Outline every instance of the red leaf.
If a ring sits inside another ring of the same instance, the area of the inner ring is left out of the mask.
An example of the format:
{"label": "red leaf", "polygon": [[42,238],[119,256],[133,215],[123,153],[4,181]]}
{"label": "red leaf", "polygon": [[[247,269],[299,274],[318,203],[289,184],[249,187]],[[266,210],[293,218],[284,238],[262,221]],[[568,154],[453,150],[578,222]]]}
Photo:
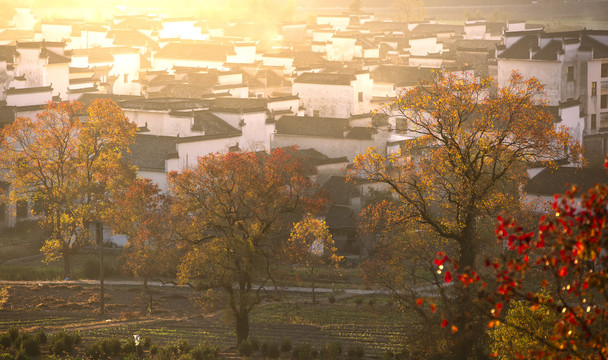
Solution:
{"label": "red leaf", "polygon": [[446,283],[450,283],[453,279],[450,271],[446,271],[445,276],[445,281]]}
{"label": "red leaf", "polygon": [[567,275],[568,271],[568,270],[567,266],[563,266],[560,270],[559,268],[558,275],[561,277],[563,277]]}
{"label": "red leaf", "polygon": [[422,302],[423,304],[423,300],[422,298],[418,298],[416,301],[417,306],[421,306]]}
{"label": "red leaf", "polygon": [[446,327],[448,324],[447,320],[445,319],[443,319],[441,325],[441,327]]}

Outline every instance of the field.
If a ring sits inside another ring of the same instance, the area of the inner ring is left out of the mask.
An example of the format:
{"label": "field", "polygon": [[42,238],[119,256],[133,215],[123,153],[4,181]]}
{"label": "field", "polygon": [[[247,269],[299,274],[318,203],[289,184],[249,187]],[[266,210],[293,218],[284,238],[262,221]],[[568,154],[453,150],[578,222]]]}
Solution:
{"label": "field", "polygon": [[[140,287],[135,285],[106,285],[106,312],[104,316],[98,315],[99,299],[98,285],[87,281],[66,282],[0,282],[0,330],[18,326],[22,331],[31,332],[41,329],[48,333],[55,333],[63,329],[72,332],[78,332],[83,340],[80,351],[97,340],[114,337],[125,341],[135,334],[150,338],[153,344],[163,345],[186,339],[192,344],[204,342],[219,346],[222,356],[226,358],[238,358],[234,332],[229,318],[223,310],[217,310],[222,304],[213,304],[214,310],[203,311],[196,301],[196,293],[188,287],[153,286],[154,310],[149,316],[139,316],[139,299]],[[263,301],[251,315],[251,336],[261,342],[280,342],[285,339],[290,339],[294,345],[309,344],[313,347],[321,348],[328,343],[340,343],[344,350],[363,345],[367,358],[380,357],[387,349],[398,349],[401,326],[400,313],[387,297],[372,295],[348,295],[338,291],[332,295],[336,302],[330,303],[327,293],[318,295],[318,302],[314,305],[310,300],[310,294],[289,293],[279,299],[272,293],[267,293]]]}

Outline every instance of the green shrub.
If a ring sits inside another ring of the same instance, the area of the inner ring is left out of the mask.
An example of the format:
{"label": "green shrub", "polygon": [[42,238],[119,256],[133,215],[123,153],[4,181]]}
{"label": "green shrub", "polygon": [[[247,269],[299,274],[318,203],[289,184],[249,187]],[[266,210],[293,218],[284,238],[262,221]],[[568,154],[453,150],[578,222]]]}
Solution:
{"label": "green shrub", "polygon": [[14,360],[14,356],[9,353],[0,353],[0,360]]}
{"label": "green shrub", "polygon": [[149,336],[145,336],[147,337],[144,337],[140,344],[142,345],[144,349],[149,349],[151,345],[152,340],[151,339]]}
{"label": "green shrub", "polygon": [[40,344],[46,344],[47,340],[47,336],[44,330],[43,329],[39,329],[34,335],[34,337],[39,343]]}
{"label": "green shrub", "polygon": [[176,345],[179,353],[181,354],[185,354],[189,353],[192,349],[193,348],[191,344],[186,340],[179,340]]}
{"label": "green shrub", "polygon": [[12,340],[9,333],[4,333],[0,335],[0,346],[4,348],[9,348],[12,344],[13,341]]}
{"label": "green shrub", "polygon": [[117,355],[121,353],[122,347],[121,341],[117,338],[109,338],[101,340],[101,345],[105,355],[111,356],[113,355]]}
{"label": "green shrub", "polygon": [[76,333],[68,333],[63,330],[59,332],[52,335],[50,339],[49,348],[49,353],[53,355],[61,355],[66,353],[70,353],[74,349],[74,345],[78,345],[80,342],[80,335]]}
{"label": "green shrub", "polygon": [[265,342],[264,342],[261,347],[262,354],[270,358],[278,358],[280,354],[280,351],[278,343],[274,342],[269,343]]}
{"label": "green shrub", "polygon": [[331,343],[326,343],[324,347],[321,351],[321,358],[324,359],[331,360],[329,359],[334,359],[340,356],[342,352],[342,347],[340,343],[338,342],[329,342]]}
{"label": "green shrub", "polygon": [[359,359],[363,358],[364,354],[364,348],[362,345],[358,345],[353,348],[352,347],[348,349],[347,354],[347,358],[350,359]]}
{"label": "green shrub", "polygon": [[144,348],[142,343],[139,343],[137,346],[134,338],[129,338],[129,340],[123,345],[122,350],[123,353],[128,355],[133,354],[139,356],[143,355]]}
{"label": "green shrub", "polygon": [[[83,265],[83,276],[88,279],[99,279],[100,275],[99,271],[100,269],[100,264],[98,259],[88,259]],[[109,277],[115,274],[114,268],[108,264],[104,262],[104,276]]]}
{"label": "green shrub", "polygon": [[159,349],[158,354],[158,358],[161,360],[172,360],[178,357],[179,351],[176,345],[175,344],[171,344],[166,346]]}
{"label": "green shrub", "polygon": [[244,340],[238,345],[238,349],[239,353],[243,356],[248,356],[252,355],[255,350],[251,340],[247,339],[245,340]]}
{"label": "green shrub", "polygon": [[30,357],[35,357],[40,355],[40,345],[38,341],[34,337],[30,336],[22,338],[22,339],[19,346],[20,350]]}
{"label": "green shrub", "polygon": [[207,343],[201,343],[190,352],[194,360],[211,360],[216,359],[219,355],[219,349],[217,346],[213,346]]}
{"label": "green shrub", "polygon": [[105,358],[105,354],[102,346],[100,342],[95,342],[85,348],[85,354],[88,359],[97,360]]}
{"label": "green shrub", "polygon": [[15,341],[18,338],[19,334],[19,329],[16,327],[10,327],[8,331],[8,335],[10,336],[11,340],[11,341]]}
{"label": "green shrub", "polygon": [[312,359],[312,349],[310,345],[311,344],[301,344],[295,346],[292,352],[292,359],[295,360],[308,360]]}
{"label": "green shrub", "polygon": [[392,350],[388,349],[383,353],[382,358],[384,360],[392,360],[394,358],[394,354]]}
{"label": "green shrub", "polygon": [[287,352],[291,351],[292,347],[292,342],[290,338],[283,338],[283,339],[281,342],[281,351],[286,352]]}
{"label": "green shrub", "polygon": [[152,355],[156,355],[159,351],[159,347],[156,345],[152,345],[150,348],[150,354]]}
{"label": "green shrub", "polygon": [[249,340],[252,346],[254,351],[256,351],[260,350],[260,343],[257,338],[251,337],[250,336]]}
{"label": "green shrub", "polygon": [[15,354],[14,360],[28,360],[28,356],[26,355],[24,351],[18,350]]}

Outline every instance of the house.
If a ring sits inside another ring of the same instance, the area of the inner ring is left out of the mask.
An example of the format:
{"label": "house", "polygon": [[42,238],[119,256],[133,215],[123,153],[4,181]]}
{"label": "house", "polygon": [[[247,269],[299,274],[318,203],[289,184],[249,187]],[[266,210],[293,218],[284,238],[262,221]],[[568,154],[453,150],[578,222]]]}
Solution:
{"label": "house", "polygon": [[371,78],[373,81],[373,91],[372,96],[378,98],[389,98],[397,96],[400,91],[413,87],[421,81],[426,80],[431,80],[435,75],[435,70],[428,68],[405,66],[381,65],[371,72]]}
{"label": "house", "polygon": [[271,138],[271,148],[295,146],[302,148],[312,148],[332,158],[346,157],[350,162],[358,153],[363,153],[370,147],[375,146],[381,154],[385,152],[388,135],[387,131],[379,131],[370,126],[360,126],[371,120],[371,115],[362,119],[358,116],[351,118],[333,118],[313,116],[286,116],[280,118],[276,123],[276,130]]}
{"label": "house", "polygon": [[14,66],[14,71],[15,77],[25,76],[25,87],[41,87],[52,86],[52,94],[62,100],[68,100],[69,74],[70,57],[65,56],[65,42],[19,42],[16,46],[16,52]]}
{"label": "house", "polygon": [[545,168],[531,177],[523,189],[524,201],[531,205],[541,213],[545,213],[553,202],[555,194],[564,194],[572,189],[575,184],[580,190],[577,197],[580,202],[580,196],[588,190],[598,184],[604,185],[608,184],[608,175],[605,169],[595,168],[558,167],[556,168]]}
{"label": "house", "polygon": [[318,73],[307,72],[303,73],[295,79],[292,88],[292,93],[299,96],[308,116],[315,116],[341,118],[347,118],[354,114],[366,113],[371,110],[370,103],[372,93],[373,81],[370,77],[369,71],[344,68],[334,70],[327,69]]}
{"label": "house", "polygon": [[[504,45],[498,47],[496,51],[498,80],[501,85],[506,85],[512,71],[517,70],[525,77],[534,76],[544,85],[549,105],[572,104],[572,100],[578,101],[579,113],[583,114],[583,123],[579,126],[576,119],[564,119],[565,115],[560,116],[569,124],[575,124],[570,133],[576,134],[576,126],[583,128],[583,144],[586,149],[586,156],[591,163],[599,164],[608,150],[608,134],[603,130],[608,128],[608,80],[608,44],[608,30],[582,30],[563,32],[546,32],[541,28],[523,28],[516,31],[505,31]],[[575,111],[569,111],[574,117],[578,117]]]}
{"label": "house", "polygon": [[230,55],[237,55],[233,46],[221,45],[198,41],[180,41],[168,43],[152,56],[152,68],[155,70],[164,70],[171,69],[175,66],[186,67],[194,67],[214,69],[220,69],[227,60]]}

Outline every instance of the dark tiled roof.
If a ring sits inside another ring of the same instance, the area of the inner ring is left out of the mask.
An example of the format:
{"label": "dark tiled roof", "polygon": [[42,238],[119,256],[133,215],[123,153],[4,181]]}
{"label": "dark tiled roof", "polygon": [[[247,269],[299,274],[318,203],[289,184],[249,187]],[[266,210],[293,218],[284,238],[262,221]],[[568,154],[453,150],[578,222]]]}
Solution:
{"label": "dark tiled roof", "polygon": [[158,44],[152,39],[146,35],[137,30],[133,29],[121,29],[108,32],[107,37],[113,39],[113,44],[117,46],[122,46],[149,47],[153,49],[158,48]]}
{"label": "dark tiled roof", "polygon": [[81,95],[77,100],[87,106],[95,100],[98,99],[109,99],[119,104],[124,101],[129,100],[143,99],[143,96],[124,95],[108,94],[104,94],[86,93]]}
{"label": "dark tiled roof", "polygon": [[148,92],[151,98],[162,98],[166,97],[175,98],[192,98],[201,99],[205,97],[210,94],[213,94],[213,86],[194,84],[190,84],[172,83],[170,84],[161,85],[155,90],[149,89]]}
{"label": "dark tiled roof", "polygon": [[528,181],[524,189],[526,193],[537,195],[552,196],[555,194],[562,194],[569,190],[568,185],[572,185],[576,184],[583,192],[597,184],[608,184],[608,175],[605,169],[590,168],[559,167],[555,169],[547,168],[543,170],[537,175]]}
{"label": "dark tiled roof", "polygon": [[242,112],[246,113],[255,112],[265,112],[267,108],[266,106],[267,100],[262,98],[261,99],[255,98],[245,98],[228,97],[224,98],[217,98],[213,103],[211,110],[217,112]]}
{"label": "dark tiled roof", "polygon": [[351,81],[356,79],[354,75],[341,74],[327,73],[303,73],[293,82],[298,83],[322,84],[333,85],[350,85]]}
{"label": "dark tiled roof", "polygon": [[320,165],[340,163],[347,163],[348,159],[345,157],[334,158],[330,158],[327,156],[312,148],[306,149],[302,149],[284,148],[287,154],[295,158],[302,158],[309,162],[309,164],[316,167]]}
{"label": "dark tiled roof", "polygon": [[316,136],[338,138],[344,138],[345,134],[350,130],[349,123],[349,119],[332,118],[300,116],[283,116],[278,121],[276,125],[276,131],[280,134],[293,135]]}
{"label": "dark tiled roof", "polygon": [[459,34],[464,33],[464,25],[437,24],[423,23],[418,25],[410,31],[410,36],[418,36],[435,35],[439,33],[452,32]]}
{"label": "dark tiled roof", "polygon": [[171,110],[188,110],[206,108],[208,107],[208,102],[199,99],[169,98],[155,98],[153,99],[130,99],[120,102],[120,106],[124,109],[149,110],[158,110],[162,111]]}
{"label": "dark tiled roof", "polygon": [[372,21],[362,23],[361,28],[365,30],[369,30],[371,32],[391,32],[395,31],[402,32],[408,32],[408,23],[404,22],[394,22]]}
{"label": "dark tiled roof", "polygon": [[70,63],[71,59],[68,57],[57,54],[52,51],[51,51],[46,48],[42,48],[41,50],[40,57],[43,58],[48,58],[48,62],[49,64]]}
{"label": "dark tiled roof", "polygon": [[372,135],[378,132],[377,131],[377,130],[371,127],[354,127],[346,134],[345,138],[351,139],[368,140],[372,139]]}
{"label": "dark tiled roof", "polygon": [[375,82],[382,83],[394,83],[395,85],[400,87],[405,86],[412,86],[423,80],[431,80],[434,76],[433,69],[429,68],[422,68],[403,66],[392,66],[382,65],[372,72],[371,77]]}
{"label": "dark tiled roof", "polygon": [[136,137],[135,141],[131,146],[131,153],[126,155],[126,158],[132,162],[137,167],[142,170],[165,171],[165,160],[176,153],[176,142],[177,138],[173,137],[138,134]]}
{"label": "dark tiled roof", "polygon": [[345,177],[339,176],[331,176],[325,183],[322,187],[325,191],[327,191],[333,204],[340,205],[350,205],[352,197],[360,195],[359,194],[356,187],[352,182],[347,182]]}
{"label": "dark tiled roof", "polygon": [[193,121],[192,130],[200,131],[204,131],[205,136],[237,136],[241,135],[241,131],[234,128],[208,110],[202,110],[204,111],[182,112],[171,112],[172,115],[193,117]]}
{"label": "dark tiled roof", "polygon": [[12,88],[6,89],[5,92],[7,95],[12,94],[24,94],[33,93],[48,92],[52,91],[52,87],[50,86],[44,86],[42,87],[34,87],[22,88],[18,89]]}
{"label": "dark tiled roof", "polygon": [[8,63],[12,63],[13,61],[14,56],[17,55],[16,48],[15,46],[3,45],[4,46],[0,46],[0,61],[5,61]]}
{"label": "dark tiled roof", "polygon": [[350,230],[355,231],[357,228],[357,215],[352,208],[344,206],[338,206],[332,205],[328,210],[325,216],[326,223],[330,229]]}
{"label": "dark tiled roof", "polygon": [[173,42],[166,45],[155,54],[155,58],[163,58],[189,60],[226,62],[227,55],[235,54],[233,47],[229,46],[210,44],[199,42]]}

